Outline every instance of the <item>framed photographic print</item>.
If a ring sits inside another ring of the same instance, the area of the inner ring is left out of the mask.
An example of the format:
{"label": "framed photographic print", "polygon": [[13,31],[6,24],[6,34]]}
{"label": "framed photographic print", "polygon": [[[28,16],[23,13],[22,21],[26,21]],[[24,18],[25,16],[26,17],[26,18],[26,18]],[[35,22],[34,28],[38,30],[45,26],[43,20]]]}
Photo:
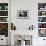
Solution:
{"label": "framed photographic print", "polygon": [[17,13],[17,18],[20,19],[28,19],[29,17],[29,10],[18,10]]}

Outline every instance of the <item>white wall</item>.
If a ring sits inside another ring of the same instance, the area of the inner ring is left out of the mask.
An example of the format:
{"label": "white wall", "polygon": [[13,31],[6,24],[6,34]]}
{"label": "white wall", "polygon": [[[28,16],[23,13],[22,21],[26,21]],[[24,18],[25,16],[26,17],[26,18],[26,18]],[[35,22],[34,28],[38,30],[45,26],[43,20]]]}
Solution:
{"label": "white wall", "polygon": [[[19,30],[25,30],[29,28],[29,26],[34,25],[36,28],[34,29],[37,29],[37,23],[38,21],[37,20],[38,10],[37,12],[38,8],[38,3],[42,2],[41,3],[43,2],[44,4],[46,1],[46,0],[11,0],[11,22],[15,24],[16,25],[16,29]],[[29,10],[29,19],[17,19],[17,10]]]}
{"label": "white wall", "polygon": [[[38,29],[37,31],[38,23],[38,17],[37,19],[38,15],[38,3],[45,3],[46,1],[46,0],[11,0],[11,22],[15,24],[17,29],[16,32],[18,30],[19,33],[19,30],[23,30],[23,31],[28,29],[30,25],[31,27],[32,23],[35,27],[35,31],[37,33],[33,36],[38,36]],[[17,19],[17,10],[29,10],[29,19]],[[33,44],[34,46],[38,46],[38,43],[42,43],[43,45],[43,41],[41,39],[43,38],[37,38],[38,37],[35,38],[33,38]],[[36,38],[38,39],[36,41]],[[34,33],[33,32],[33,34],[34,34]],[[39,46],[40,46],[40,45],[39,44]]]}
{"label": "white wall", "polygon": [[[31,24],[35,25],[35,28],[37,24],[34,23],[37,23],[37,2],[29,0],[18,0],[20,1],[16,0],[11,2],[12,3],[11,6],[12,4],[11,9],[12,9],[11,13],[12,17],[11,16],[12,23],[13,21],[16,26],[17,30],[25,30],[29,28],[29,26],[33,25]],[[29,19],[17,19],[17,10],[29,10]],[[14,4],[14,2],[15,2],[15,3]]]}

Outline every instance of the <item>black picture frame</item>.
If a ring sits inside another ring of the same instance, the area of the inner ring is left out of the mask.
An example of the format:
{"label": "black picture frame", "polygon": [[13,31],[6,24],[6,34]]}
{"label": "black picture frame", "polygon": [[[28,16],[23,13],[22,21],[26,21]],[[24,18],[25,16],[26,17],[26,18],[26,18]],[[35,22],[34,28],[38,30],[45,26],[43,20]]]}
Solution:
{"label": "black picture frame", "polygon": [[29,10],[18,10],[17,13],[17,19],[29,19]]}

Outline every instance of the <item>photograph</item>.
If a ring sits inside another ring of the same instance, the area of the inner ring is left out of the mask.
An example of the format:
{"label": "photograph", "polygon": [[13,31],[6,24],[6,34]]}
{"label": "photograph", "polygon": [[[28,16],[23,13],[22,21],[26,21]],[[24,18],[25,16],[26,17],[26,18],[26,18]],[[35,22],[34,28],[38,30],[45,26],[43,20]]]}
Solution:
{"label": "photograph", "polygon": [[29,17],[29,10],[18,10],[17,13],[17,18],[20,19],[28,19]]}

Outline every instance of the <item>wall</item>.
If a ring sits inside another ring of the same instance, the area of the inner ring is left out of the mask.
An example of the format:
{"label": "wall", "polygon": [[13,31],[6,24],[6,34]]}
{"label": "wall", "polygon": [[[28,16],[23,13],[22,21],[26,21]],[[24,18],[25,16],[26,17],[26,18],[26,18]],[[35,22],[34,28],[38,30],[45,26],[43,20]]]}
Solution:
{"label": "wall", "polygon": [[[44,1],[40,0],[39,1],[37,0],[18,0],[20,1],[16,0],[11,0],[11,22],[15,24],[16,25],[16,29],[19,30],[25,30],[29,28],[30,25],[31,27],[32,23],[36,28],[34,29],[36,29],[38,25],[37,26],[38,20],[37,22],[38,19],[37,17],[38,13],[38,9],[37,11],[38,7],[38,3],[42,2],[40,3],[44,2],[44,4],[46,0],[42,0]],[[20,10],[29,10],[29,19],[17,19],[17,11]]]}
{"label": "wall", "polygon": [[[38,3],[45,3],[46,2],[46,0],[11,0],[11,21],[13,23],[16,25],[16,28],[17,30],[15,30],[19,32],[19,30],[23,30],[24,32],[26,30],[29,28],[29,26],[31,26],[33,24],[35,26],[35,30],[34,30],[37,33],[34,35],[34,38],[33,38],[33,46],[40,46],[39,44],[41,44],[42,42],[43,46],[45,45],[43,44],[43,39],[42,38],[35,37],[35,36],[38,36],[38,30],[37,30],[37,27],[38,27],[38,18],[37,17],[38,17]],[[17,19],[17,10],[29,10],[29,19]],[[26,33],[26,32],[25,33]],[[34,34],[34,33],[33,33]],[[39,44],[38,43],[39,43]]]}
{"label": "wall", "polygon": [[[16,26],[16,29],[19,30],[27,30],[29,27],[30,26],[33,24],[34,26],[35,24],[35,28],[37,24],[34,23],[37,23],[37,1],[35,4],[35,1],[27,0],[22,0],[24,1],[20,0],[20,1],[17,0],[13,1],[16,3],[12,3],[14,2],[12,1],[11,8],[12,11],[11,12],[12,18],[11,16],[12,23],[13,21]],[[17,11],[20,10],[29,10],[29,19],[17,19]],[[25,2],[26,2],[26,3],[25,4]],[[33,3],[32,4],[32,2],[33,2]],[[33,4],[35,5],[32,5]]]}

